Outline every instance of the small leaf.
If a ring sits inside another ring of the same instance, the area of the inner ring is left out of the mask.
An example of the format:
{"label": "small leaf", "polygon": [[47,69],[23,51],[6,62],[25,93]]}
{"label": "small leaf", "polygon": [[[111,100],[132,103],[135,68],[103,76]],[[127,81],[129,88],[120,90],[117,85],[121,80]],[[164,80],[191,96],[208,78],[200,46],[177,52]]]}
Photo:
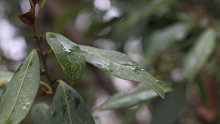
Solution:
{"label": "small leaf", "polygon": [[0,70],[0,80],[3,78],[7,77],[11,77],[15,74],[12,72],[8,71]]}
{"label": "small leaf", "polygon": [[25,118],[29,111],[32,105],[36,95],[38,91],[40,79],[40,71],[39,60],[37,52],[34,49],[29,55],[23,62],[15,73],[8,85],[5,89],[2,96],[1,101],[0,123],[1,124],[17,124],[24,118]]}
{"label": "small leaf", "polygon": [[31,112],[32,122],[33,120],[34,124],[49,124],[50,120],[50,110],[49,106],[45,103],[41,102],[43,103],[38,103],[33,106]]}
{"label": "small leaf", "polygon": [[[114,95],[99,107],[95,109],[95,111],[104,110],[109,110],[118,109],[122,108],[129,107],[136,105],[137,105],[150,99],[154,97],[158,96],[154,91],[145,85],[140,85],[139,87],[132,92],[125,92],[125,91],[118,93]],[[172,91],[172,89],[168,84],[164,83],[163,82],[163,86],[166,93]]]}
{"label": "small leaf", "polygon": [[162,97],[160,98],[165,98],[165,95],[162,86],[160,85],[160,81],[157,80],[151,75],[142,69],[138,64],[138,63],[133,60],[125,55],[119,52],[115,51],[98,49],[93,47],[85,46],[80,45],[80,49],[83,51],[87,62],[91,63],[92,64],[102,70],[117,77],[127,80],[135,81],[143,83],[147,85],[151,88],[157,93]]}
{"label": "small leaf", "polygon": [[24,24],[32,26],[35,24],[35,16],[32,12],[28,12],[24,14],[19,14],[18,16],[19,18]]}
{"label": "small leaf", "polygon": [[81,76],[83,75],[85,68],[85,58],[82,53],[82,52],[77,44],[74,43],[65,37],[59,34],[49,32],[46,33],[46,38],[48,43],[51,47],[55,54],[66,76],[70,84],[72,85],[77,81],[78,81]]}
{"label": "small leaf", "polygon": [[190,52],[189,52],[184,61],[184,70],[187,76],[190,81],[193,81],[198,71],[203,67],[207,60],[209,56],[210,56],[214,49],[216,41],[216,34],[214,29],[208,29],[198,38],[197,42]]}
{"label": "small leaf", "polygon": [[82,98],[72,87],[68,86],[65,82],[61,81],[58,82],[60,82],[53,100],[51,113],[51,117],[50,124],[95,124],[94,120],[89,111],[86,104]]}
{"label": "small leaf", "polygon": [[131,123],[135,120],[136,114],[143,106],[143,104],[139,104],[141,105],[137,105],[139,106],[133,109],[130,109],[127,114],[126,114],[122,123],[123,124],[133,124]]}
{"label": "small leaf", "polygon": [[38,12],[37,15],[36,19],[38,19],[40,12],[44,5],[46,1],[47,0],[43,0],[40,7]]}

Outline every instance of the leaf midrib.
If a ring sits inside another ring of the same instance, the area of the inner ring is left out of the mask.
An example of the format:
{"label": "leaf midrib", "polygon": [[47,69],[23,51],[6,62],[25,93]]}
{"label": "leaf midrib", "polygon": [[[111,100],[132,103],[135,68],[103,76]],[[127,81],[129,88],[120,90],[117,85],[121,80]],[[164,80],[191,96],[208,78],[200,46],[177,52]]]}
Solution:
{"label": "leaf midrib", "polygon": [[72,124],[71,116],[70,112],[69,105],[67,98],[65,87],[63,82],[59,82],[63,85],[62,86],[65,98],[67,105],[68,113],[70,121],[70,124]]}
{"label": "leaf midrib", "polygon": [[29,67],[29,65],[35,52],[32,52],[32,54],[29,61],[26,69],[25,68],[25,72],[20,86],[16,97],[15,102],[14,102],[8,117],[6,121],[4,122],[7,122],[10,116],[10,114],[11,114],[16,102],[18,97],[20,93],[20,91],[24,81],[25,76],[26,78],[26,73]]}

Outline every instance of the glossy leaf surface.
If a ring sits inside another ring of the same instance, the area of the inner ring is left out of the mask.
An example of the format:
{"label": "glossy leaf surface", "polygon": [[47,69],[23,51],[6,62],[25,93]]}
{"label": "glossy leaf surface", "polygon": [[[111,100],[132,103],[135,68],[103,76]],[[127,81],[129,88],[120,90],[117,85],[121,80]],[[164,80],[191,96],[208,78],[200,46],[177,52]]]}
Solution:
{"label": "glossy leaf surface", "polygon": [[60,81],[58,88],[54,97],[53,104],[52,103],[51,117],[50,124],[95,124],[94,120],[89,111],[86,104],[80,95],[71,87],[64,82],[62,81]]}
{"label": "glossy leaf surface", "polygon": [[36,51],[34,49],[23,62],[15,73],[8,85],[4,90],[1,100],[1,104],[0,123],[3,124],[18,124],[28,113],[32,105],[36,95],[38,91],[40,79],[40,72],[39,59]]}
{"label": "glossy leaf surface", "polygon": [[189,80],[192,81],[194,78],[196,74],[203,66],[206,62],[208,58],[211,54],[214,49],[215,46],[216,34],[214,29],[208,29],[198,38],[197,42],[190,52],[188,54],[185,59],[184,64],[184,70]]}
{"label": "glossy leaf surface", "polygon": [[50,108],[47,104],[42,102],[43,103],[38,103],[33,106],[31,112],[32,122],[33,120],[34,124],[49,124],[50,120]]}
{"label": "glossy leaf surface", "polygon": [[[105,110],[119,109],[121,108],[130,107],[139,104],[152,98],[158,96],[154,91],[145,85],[141,85],[138,87],[132,92],[125,92],[125,91],[118,93],[114,95],[103,104],[94,111]],[[165,92],[171,92],[172,90],[172,88],[167,84],[163,83],[163,85]]]}
{"label": "glossy leaf surface", "polygon": [[141,82],[147,85],[160,95],[163,98],[165,98],[165,95],[160,81],[156,80],[155,78],[140,67],[137,62],[136,62],[124,54],[121,53],[116,51],[106,50],[96,48],[87,46],[84,46],[80,45],[80,48],[83,52],[85,56],[87,62],[91,63],[92,64],[102,70],[117,77],[128,80],[134,81]]}
{"label": "glossy leaf surface", "polygon": [[70,84],[72,85],[77,81],[78,81],[81,76],[83,75],[85,68],[85,58],[82,53],[78,45],[74,43],[65,37],[59,34],[54,33],[50,32],[47,32],[46,35],[46,39],[48,43],[51,47],[55,54],[66,76]]}

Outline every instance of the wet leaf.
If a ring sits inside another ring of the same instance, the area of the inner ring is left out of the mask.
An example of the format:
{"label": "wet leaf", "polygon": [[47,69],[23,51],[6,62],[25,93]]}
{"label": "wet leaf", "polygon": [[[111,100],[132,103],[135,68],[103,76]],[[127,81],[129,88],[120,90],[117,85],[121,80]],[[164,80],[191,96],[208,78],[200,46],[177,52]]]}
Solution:
{"label": "wet leaf", "polygon": [[66,76],[70,84],[72,85],[77,81],[78,81],[81,76],[83,75],[85,68],[85,58],[82,53],[82,52],[77,44],[74,43],[65,37],[59,34],[54,33],[50,32],[47,32],[46,35],[46,39],[48,43],[51,47],[55,54]]}
{"label": "wet leaf", "polygon": [[155,60],[159,53],[166,49],[169,45],[170,46],[173,42],[184,39],[188,33],[189,27],[189,25],[181,23],[177,23],[163,29],[161,29],[152,33],[150,36],[146,36],[150,38],[145,39],[147,40],[147,42],[145,55],[146,61],[146,65],[152,64]]}
{"label": "wet leaf", "polygon": [[64,82],[62,81],[58,81],[60,82],[53,100],[52,108],[51,113],[51,117],[50,124],[95,124],[94,120],[89,111],[86,104],[80,95],[71,87]]}
{"label": "wet leaf", "polygon": [[[114,95],[99,107],[96,109],[95,110],[95,111],[104,110],[120,109],[121,108],[130,107],[136,105],[137,105],[148,100],[157,96],[158,96],[154,91],[145,85],[140,85],[140,86],[136,88],[133,92],[125,92],[125,91],[118,93]],[[172,91],[172,89],[168,84],[164,83],[163,82],[163,86],[166,93]]]}
{"label": "wet leaf", "polygon": [[122,79],[134,81],[141,82],[147,85],[160,95],[163,98],[165,98],[165,95],[162,87],[160,84],[161,82],[156,79],[151,75],[142,69],[138,64],[138,63],[133,60],[125,55],[119,52],[115,51],[98,49],[93,47],[85,46],[80,45],[80,48],[83,52],[85,56],[87,62],[91,63],[92,64],[102,70]]}
{"label": "wet leaf", "polygon": [[35,16],[32,12],[28,12],[24,14],[19,14],[18,16],[19,18],[24,24],[32,26],[35,24]]}
{"label": "wet leaf", "polygon": [[34,49],[23,62],[15,73],[8,85],[5,89],[2,96],[1,100],[1,104],[0,123],[3,124],[18,124],[28,113],[32,105],[36,95],[38,91],[40,79],[40,74],[39,59],[36,51]]}
{"label": "wet leaf", "polygon": [[198,38],[197,42],[190,52],[189,52],[184,61],[184,70],[186,74],[186,75],[190,81],[193,81],[197,73],[204,65],[213,51],[215,46],[216,40],[216,34],[214,29],[208,29]]}
{"label": "wet leaf", "polygon": [[41,102],[43,103],[38,103],[33,106],[31,112],[32,122],[33,120],[34,124],[49,124],[50,120],[50,111],[51,113],[50,107],[46,104],[48,103]]}

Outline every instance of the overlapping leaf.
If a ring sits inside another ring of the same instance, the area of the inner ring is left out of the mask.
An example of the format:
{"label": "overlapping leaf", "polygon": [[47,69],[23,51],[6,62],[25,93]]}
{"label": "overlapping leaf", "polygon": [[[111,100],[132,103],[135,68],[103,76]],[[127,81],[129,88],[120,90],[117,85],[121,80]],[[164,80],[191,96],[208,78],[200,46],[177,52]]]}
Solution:
{"label": "overlapping leaf", "polygon": [[46,33],[46,38],[49,45],[50,45],[54,52],[69,82],[72,86],[76,81],[78,81],[81,76],[83,75],[85,68],[85,58],[82,53],[78,45],[74,43],[65,37],[59,34],[49,32]]}
{"label": "overlapping leaf", "polygon": [[85,56],[87,62],[91,63],[92,64],[100,69],[105,71],[106,72],[115,76],[123,79],[130,80],[134,81],[141,82],[147,85],[160,95],[163,99],[165,96],[165,95],[160,81],[157,80],[151,75],[142,69],[138,64],[138,63],[133,60],[125,55],[121,53],[116,51],[104,50],[87,46],[84,46],[80,45],[80,48],[83,52]]}
{"label": "overlapping leaf", "polygon": [[9,83],[11,79],[14,74],[14,73],[7,71],[5,71],[1,70],[0,73],[0,88],[3,89],[5,88],[8,83]]}
{"label": "overlapping leaf", "polygon": [[64,82],[62,81],[60,81],[58,88],[54,97],[53,104],[52,103],[51,117],[50,124],[95,124],[94,120],[89,111],[86,104],[79,94],[72,88]]}
{"label": "overlapping leaf", "polygon": [[31,113],[32,120],[34,123],[35,124],[49,124],[50,122],[50,107],[45,103],[39,103],[35,104],[32,108]]}
{"label": "overlapping leaf", "polygon": [[214,29],[208,29],[199,37],[197,42],[190,52],[189,52],[184,61],[184,70],[189,80],[192,81],[194,78],[196,74],[204,65],[214,49],[215,46],[216,34]]}
{"label": "overlapping leaf", "polygon": [[34,49],[20,66],[5,89],[2,96],[1,101],[0,124],[18,124],[28,113],[32,105],[36,95],[38,91],[40,79],[40,72],[39,59],[36,51]]}
{"label": "overlapping leaf", "polygon": [[[137,105],[154,97],[158,96],[154,91],[145,85],[140,85],[139,87],[132,92],[126,92],[124,91],[116,94],[109,99],[99,107],[96,109],[95,110],[95,111],[104,110],[120,109],[121,108],[130,107],[136,105]],[[164,83],[163,84],[163,85],[165,92],[171,92],[172,90],[172,89],[168,84]]]}

